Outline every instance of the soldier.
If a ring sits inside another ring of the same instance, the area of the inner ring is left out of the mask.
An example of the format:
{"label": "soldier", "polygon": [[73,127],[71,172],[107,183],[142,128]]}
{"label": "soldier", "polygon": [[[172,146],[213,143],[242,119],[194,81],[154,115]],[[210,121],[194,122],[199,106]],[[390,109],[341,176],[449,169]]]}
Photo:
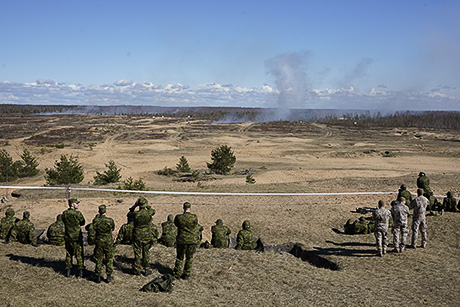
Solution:
{"label": "soldier", "polygon": [[388,236],[387,238],[388,232],[389,222],[391,214],[389,210],[385,208],[384,202],[381,199],[378,203],[378,209],[373,211],[374,227],[374,234],[376,239],[376,243],[378,252],[378,255],[382,257],[386,253],[388,242]]}
{"label": "soldier", "polygon": [[424,195],[429,201],[429,209],[432,210],[432,208],[430,208],[434,205],[435,201],[435,197],[434,197],[430,187],[430,181],[429,179],[424,172],[420,172],[419,175],[419,177],[417,179],[417,187],[424,190]]}
{"label": "soldier", "polygon": [[399,197],[404,197],[406,201],[406,202],[410,203],[412,200],[412,195],[407,189],[406,185],[404,184],[403,183],[400,187],[399,191],[398,189],[398,194],[397,199],[401,198]]}
{"label": "soldier", "polygon": [[104,259],[106,264],[107,283],[110,283],[112,280],[114,251],[113,244],[112,232],[115,228],[115,225],[113,219],[106,216],[106,205],[100,205],[98,209],[99,215],[93,222],[94,229],[96,233],[95,247],[94,252],[94,256],[96,260],[96,269],[95,267],[96,282],[100,284],[101,280],[102,266]]}
{"label": "soldier", "polygon": [[62,221],[62,215],[60,214],[56,216],[56,221],[49,226],[46,235],[48,239],[48,243],[52,245],[60,246],[64,245],[65,241],[64,242],[65,228],[64,224]]}
{"label": "soldier", "polygon": [[130,211],[129,211],[127,215],[127,223],[122,225],[118,233],[117,238],[115,242],[115,245],[122,244],[127,245],[131,245],[133,242],[134,222],[134,212]]}
{"label": "soldier", "polygon": [[216,221],[216,225],[212,226],[211,229],[212,237],[211,241],[211,245],[216,248],[228,248],[229,246],[229,235],[231,234],[231,230],[226,226],[224,226],[222,221],[223,220],[219,219]]}
{"label": "soldier", "polygon": [[177,232],[177,228],[174,223],[174,217],[171,213],[170,215],[168,215],[167,221],[162,223],[162,235],[160,239],[160,243],[168,247],[172,247],[175,245],[176,241]]}
{"label": "soldier", "polygon": [[[409,231],[407,224],[407,220],[409,213],[409,208],[406,204],[406,200],[404,197],[400,196],[398,200],[394,206],[392,206],[391,211],[393,219],[393,226],[392,231],[393,233],[394,251],[399,253],[404,251],[407,240],[407,236]],[[401,244],[400,241],[400,233],[401,235]]]}
{"label": "soldier", "polygon": [[456,206],[456,200],[451,191],[448,191],[447,194],[447,198],[446,196],[443,200],[443,209],[446,211],[456,212],[457,211]]}
{"label": "soldier", "polygon": [[252,250],[256,249],[257,245],[252,230],[250,226],[250,222],[248,220],[244,221],[242,225],[242,229],[238,232],[237,237],[236,249],[239,250]]}
{"label": "soldier", "polygon": [[4,216],[1,220],[0,227],[0,239],[4,239],[5,241],[9,241],[11,231],[15,223],[19,221],[19,219],[13,216],[15,215],[14,209],[10,208],[8,208],[5,213],[5,218]]}
{"label": "soldier", "polygon": [[410,209],[414,209],[413,213],[412,226],[412,239],[411,248],[416,248],[417,241],[418,237],[418,232],[420,228],[422,235],[422,243],[421,247],[424,248],[426,247],[427,239],[427,232],[426,213],[426,209],[429,204],[429,200],[424,196],[424,190],[420,188],[416,191],[418,196],[410,202]]}
{"label": "soldier", "polygon": [[35,231],[34,224],[30,222],[29,217],[30,219],[30,212],[26,210],[23,214],[23,219],[15,223],[11,231],[10,241],[17,241],[23,244],[31,244],[37,248],[37,239],[35,235]]}
{"label": "soldier", "polygon": [[152,218],[156,211],[150,207],[146,198],[140,197],[131,208],[130,211],[134,211],[134,208],[138,206],[139,210],[134,213],[134,225],[133,246],[134,254],[133,273],[138,276],[143,266],[145,277],[151,274],[149,259],[150,261],[149,251],[153,244],[152,227]]}
{"label": "soldier", "polygon": [[[181,278],[186,280],[190,277],[193,260],[193,256],[196,250],[196,228],[198,224],[198,219],[196,215],[191,213],[191,204],[188,202],[184,202],[183,207],[184,213],[175,216],[174,223],[178,229],[178,232],[176,240],[176,251],[177,253],[173,275],[177,279]],[[182,269],[184,258],[185,256],[185,264],[182,275]]]}
{"label": "soldier", "polygon": [[81,212],[78,210],[80,202],[76,199],[69,199],[69,208],[62,213],[62,220],[64,224],[65,228],[65,234],[64,238],[66,251],[65,270],[65,276],[70,277],[72,266],[72,257],[75,257],[77,262],[78,272],[77,277],[82,278],[83,276],[84,263],[83,258],[83,238],[81,228],[81,226],[85,225],[85,220]]}

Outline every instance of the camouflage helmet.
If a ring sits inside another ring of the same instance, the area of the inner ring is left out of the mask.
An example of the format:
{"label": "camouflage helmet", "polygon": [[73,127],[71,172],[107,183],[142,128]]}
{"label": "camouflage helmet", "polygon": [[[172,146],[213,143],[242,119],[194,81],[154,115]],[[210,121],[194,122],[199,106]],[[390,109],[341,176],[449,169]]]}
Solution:
{"label": "camouflage helmet", "polygon": [[15,213],[14,209],[10,208],[8,208],[5,213],[5,216],[9,217],[13,217],[15,214]]}
{"label": "camouflage helmet", "polygon": [[247,220],[245,220],[242,225],[242,228],[248,230],[250,229],[250,222]]}
{"label": "camouflage helmet", "polygon": [[223,225],[223,221],[221,219],[217,219],[216,221],[216,225]]}
{"label": "camouflage helmet", "polygon": [[167,218],[168,223],[169,222],[173,222],[174,220],[174,216],[171,214],[169,214]]}
{"label": "camouflage helmet", "polygon": [[30,212],[29,211],[25,211],[24,213],[23,211],[23,218],[29,218],[30,216]]}
{"label": "camouflage helmet", "polygon": [[144,197],[139,197],[136,201],[135,205],[138,205],[140,207],[144,207],[148,205],[148,200]]}
{"label": "camouflage helmet", "polygon": [[407,188],[405,184],[401,184],[400,189],[402,190],[406,190]]}
{"label": "camouflage helmet", "polygon": [[98,207],[98,211],[101,215],[102,214],[106,213],[106,207],[103,203],[103,205],[101,205]]}
{"label": "camouflage helmet", "polygon": [[188,202],[184,202],[183,207],[184,210],[191,208],[191,204]]}

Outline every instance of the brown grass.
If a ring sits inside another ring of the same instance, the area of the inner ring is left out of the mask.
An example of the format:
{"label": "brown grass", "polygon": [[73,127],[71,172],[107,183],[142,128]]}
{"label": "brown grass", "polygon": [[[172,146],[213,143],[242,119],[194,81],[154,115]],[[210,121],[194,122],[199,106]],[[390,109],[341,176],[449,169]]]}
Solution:
{"label": "brown grass", "polygon": [[[156,275],[170,272],[174,264],[175,249],[155,245],[150,260],[155,274],[148,278],[129,275],[134,254],[130,246],[119,246],[115,258],[115,281],[111,284],[97,284],[89,280],[95,265],[91,258],[93,247],[86,247],[86,278],[82,280],[63,277],[65,251],[63,247],[41,245],[37,248],[16,243],[7,245],[0,244],[0,296],[4,306],[213,306],[217,305],[254,306],[348,306],[357,304],[366,306],[423,305],[456,305],[460,298],[457,287],[460,283],[460,213],[447,213],[440,217],[428,217],[428,245],[426,249],[408,250],[402,254],[389,253],[383,258],[375,257],[374,235],[347,235],[338,233],[348,218],[357,218],[361,215],[352,212],[356,207],[375,206],[380,198],[390,203],[395,195],[305,196],[192,196],[146,195],[156,212],[153,220],[158,226],[170,214],[181,213],[181,203],[188,200],[204,228],[203,240],[210,240],[210,228],[219,217],[231,228],[234,237],[246,218],[251,221],[255,234],[268,244],[300,243],[305,248],[339,265],[340,270],[336,271],[316,267],[289,254],[247,252],[231,250],[199,249],[196,254],[192,278],[187,281],[177,281],[173,293],[143,293],[138,290]],[[324,125],[278,123],[266,124],[204,125],[200,122],[162,121],[148,117],[106,116],[40,116],[29,118],[25,116],[13,119],[26,127],[27,121],[41,126],[39,135],[50,136],[50,143],[55,144],[53,129],[75,125],[84,130],[106,129],[92,140],[89,133],[81,139],[72,139],[68,147],[40,155],[40,148],[23,144],[31,136],[8,128],[8,121],[1,126],[8,142],[5,148],[16,158],[25,146],[37,156],[42,170],[38,177],[21,179],[13,184],[39,186],[44,184],[43,168],[51,167],[63,152],[77,154],[85,169],[85,184],[111,159],[121,166],[123,177],[143,178],[150,190],[222,192],[326,192],[395,191],[404,182],[414,192],[416,175],[423,170],[430,176],[432,188],[436,194],[443,195],[449,190],[460,195],[459,149],[452,136],[446,136],[444,132],[387,129],[358,131],[332,128]],[[224,143],[229,144],[238,156],[234,174],[198,183],[180,183],[154,173],[165,166],[174,167],[182,154],[186,156],[192,168],[204,171],[212,148]],[[25,209],[31,212],[31,218],[37,227],[47,227],[66,206],[64,191],[21,190],[21,198],[11,198],[3,207],[12,206],[19,217]],[[100,203],[108,205],[108,215],[114,218],[117,230],[125,222],[127,210],[136,199],[136,195],[75,191],[71,194],[82,200],[80,208],[88,223],[94,216]],[[253,185],[246,185],[244,169],[251,169],[257,182]],[[91,151],[84,142],[97,142]],[[169,138],[156,138],[155,133],[165,133]],[[386,150],[395,154],[390,157],[384,155]]]}

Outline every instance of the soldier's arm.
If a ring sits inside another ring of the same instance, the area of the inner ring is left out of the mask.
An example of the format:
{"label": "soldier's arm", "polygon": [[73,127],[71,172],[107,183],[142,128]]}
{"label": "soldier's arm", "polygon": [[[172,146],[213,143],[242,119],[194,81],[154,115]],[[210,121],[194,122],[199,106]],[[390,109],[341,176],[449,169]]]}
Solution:
{"label": "soldier's arm", "polygon": [[80,216],[80,226],[84,226],[86,223],[85,218],[84,218],[82,213],[78,211]]}
{"label": "soldier's arm", "polygon": [[29,231],[28,230],[29,239],[31,243],[33,246],[37,246],[37,237],[35,235],[35,230],[33,225],[31,225]]}

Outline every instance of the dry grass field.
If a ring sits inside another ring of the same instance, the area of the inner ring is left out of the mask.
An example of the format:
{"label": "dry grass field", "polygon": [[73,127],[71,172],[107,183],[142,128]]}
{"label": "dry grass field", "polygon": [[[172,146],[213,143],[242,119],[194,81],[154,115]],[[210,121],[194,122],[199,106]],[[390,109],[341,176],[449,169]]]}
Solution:
{"label": "dry grass field", "polygon": [[[86,275],[84,279],[66,278],[62,275],[65,255],[64,247],[41,245],[37,248],[16,243],[7,245],[0,244],[0,305],[5,306],[342,306],[358,305],[365,306],[460,306],[460,213],[447,212],[442,216],[428,216],[428,244],[426,249],[407,250],[401,254],[389,253],[382,258],[375,256],[374,235],[346,235],[342,233],[344,223],[350,218],[359,218],[360,214],[353,212],[358,207],[375,207],[380,198],[389,203],[397,194],[375,195],[296,196],[224,196],[145,194],[155,211],[154,221],[158,226],[171,214],[181,213],[182,203],[188,200],[204,229],[203,240],[211,240],[210,227],[221,217],[235,237],[244,220],[250,220],[255,233],[266,244],[298,243],[305,249],[338,265],[339,270],[320,268],[288,253],[238,251],[234,250],[199,249],[195,255],[192,277],[188,281],[178,280],[172,293],[143,293],[138,290],[156,275],[172,272],[176,249],[156,245],[151,251],[151,263],[155,274],[149,277],[130,275],[133,253],[131,246],[118,246],[115,258],[115,280],[111,283],[96,284],[91,279],[95,266],[92,245],[85,248]],[[142,179],[150,191],[285,193],[324,192],[396,192],[403,182],[415,193],[417,174],[422,170],[428,175],[435,195],[445,195],[448,190],[460,196],[460,135],[457,131],[417,129],[344,128],[301,122],[284,122],[211,125],[201,121],[158,117],[117,115],[7,115],[0,119],[0,144],[17,160],[25,147],[38,158],[40,172],[37,176],[18,180],[9,184],[19,186],[44,186],[44,168],[51,168],[63,153],[77,156],[85,171],[85,181],[73,187],[95,187],[91,183],[97,171],[102,172],[110,158],[120,167],[122,178]],[[31,211],[31,220],[36,226],[45,228],[67,207],[64,190],[16,190],[21,196],[0,205],[2,217],[7,207],[15,208],[17,218],[26,210]],[[231,175],[209,175],[200,182],[176,182],[170,177],[157,175],[156,171],[167,167],[174,168],[182,155],[186,157],[192,169],[204,172],[212,149],[223,144],[230,145],[238,159]],[[71,195],[81,200],[80,209],[88,222],[94,217],[100,204],[107,204],[107,215],[114,218],[116,226],[115,235],[126,218],[126,213],[138,195],[107,192],[81,191],[74,190]],[[248,185],[245,180],[247,169],[252,173],[257,183]],[[64,148],[56,148],[55,144],[65,144]]]}

